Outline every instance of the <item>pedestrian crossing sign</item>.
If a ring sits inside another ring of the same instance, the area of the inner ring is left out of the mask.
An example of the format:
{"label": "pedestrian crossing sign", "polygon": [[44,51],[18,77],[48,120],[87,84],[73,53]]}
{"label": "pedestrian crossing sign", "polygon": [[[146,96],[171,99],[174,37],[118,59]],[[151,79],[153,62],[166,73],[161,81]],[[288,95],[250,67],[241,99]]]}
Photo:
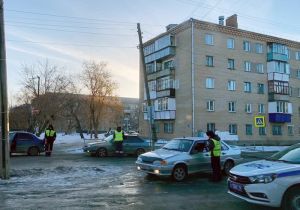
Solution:
{"label": "pedestrian crossing sign", "polygon": [[261,127],[265,127],[265,117],[263,116],[255,116],[255,127],[258,127],[256,128]]}

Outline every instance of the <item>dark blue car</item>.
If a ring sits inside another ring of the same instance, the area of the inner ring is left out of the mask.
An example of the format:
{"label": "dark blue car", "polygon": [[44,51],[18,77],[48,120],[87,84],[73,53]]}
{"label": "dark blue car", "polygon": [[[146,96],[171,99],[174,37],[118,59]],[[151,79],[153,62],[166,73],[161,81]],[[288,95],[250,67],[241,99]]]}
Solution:
{"label": "dark blue car", "polygon": [[44,152],[44,140],[39,139],[37,136],[31,133],[27,132],[19,131],[15,131],[17,132],[9,132],[10,153],[10,154],[15,153],[26,153],[30,156],[36,156],[40,154],[42,152]]}

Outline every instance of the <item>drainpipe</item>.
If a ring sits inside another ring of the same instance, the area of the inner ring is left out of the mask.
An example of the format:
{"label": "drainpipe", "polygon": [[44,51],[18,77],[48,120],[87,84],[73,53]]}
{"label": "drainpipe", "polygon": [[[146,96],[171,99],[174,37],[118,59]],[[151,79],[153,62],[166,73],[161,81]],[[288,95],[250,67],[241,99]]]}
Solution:
{"label": "drainpipe", "polygon": [[192,136],[194,136],[195,126],[195,71],[194,54],[194,21],[192,17],[191,20],[191,64],[192,70],[191,68],[191,73],[192,95]]}

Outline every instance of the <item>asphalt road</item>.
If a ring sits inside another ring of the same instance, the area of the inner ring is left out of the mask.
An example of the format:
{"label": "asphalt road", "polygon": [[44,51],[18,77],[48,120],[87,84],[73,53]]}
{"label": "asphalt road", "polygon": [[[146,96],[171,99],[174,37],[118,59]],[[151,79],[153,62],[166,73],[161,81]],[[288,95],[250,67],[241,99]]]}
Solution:
{"label": "asphalt road", "polygon": [[[276,210],[273,208],[250,204],[234,197],[227,193],[227,189],[226,176],[221,183],[212,183],[208,181],[210,174],[198,174],[190,176],[185,182],[179,183],[174,182],[169,179],[164,179],[148,176],[137,171],[134,164],[136,158],[132,157],[125,157],[121,158],[113,157],[100,159],[95,157],[90,157],[80,153],[69,154],[65,152],[66,145],[56,146],[54,154],[50,157],[40,156],[36,157],[16,156],[11,158],[11,180],[0,180],[0,209],[6,210],[11,209],[89,209],[113,210],[115,209],[144,210],[211,210],[222,210],[226,209],[235,210]],[[75,147],[79,145],[72,145]]]}

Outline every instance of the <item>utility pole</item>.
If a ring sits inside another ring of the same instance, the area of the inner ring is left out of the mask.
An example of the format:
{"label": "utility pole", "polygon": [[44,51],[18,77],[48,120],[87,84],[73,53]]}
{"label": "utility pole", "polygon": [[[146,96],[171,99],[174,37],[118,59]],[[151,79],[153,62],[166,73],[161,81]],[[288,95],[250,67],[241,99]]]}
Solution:
{"label": "utility pole", "polygon": [[7,88],[7,84],[6,61],[5,42],[4,23],[4,19],[3,0],[0,0],[0,98],[1,120],[0,128],[1,134],[0,132],[1,140],[1,144],[0,148],[1,154],[0,160],[1,162],[0,175],[2,179],[9,179],[9,153],[8,130],[8,111]]}
{"label": "utility pole", "polygon": [[138,22],[137,26],[139,39],[139,43],[140,59],[142,63],[142,67],[143,71],[145,88],[147,101],[147,105],[148,109],[150,125],[151,129],[151,145],[153,151],[155,147],[154,147],[157,140],[156,130],[154,122],[154,118],[153,113],[154,113],[154,109],[151,103],[150,95],[147,77],[146,67],[144,54],[141,31],[140,26],[140,25]]}

